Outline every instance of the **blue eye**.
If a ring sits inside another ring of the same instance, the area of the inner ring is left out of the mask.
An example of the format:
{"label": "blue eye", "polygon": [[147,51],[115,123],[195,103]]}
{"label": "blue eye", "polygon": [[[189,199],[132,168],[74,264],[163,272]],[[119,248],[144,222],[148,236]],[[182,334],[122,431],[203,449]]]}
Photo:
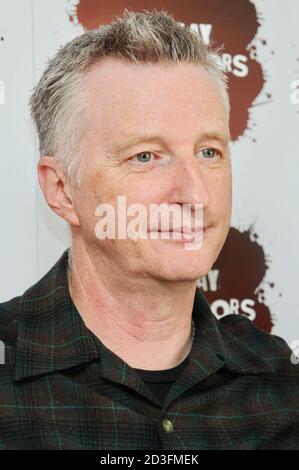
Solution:
{"label": "blue eye", "polygon": [[216,149],[210,148],[206,148],[201,151],[203,154],[207,159],[211,159],[215,157],[218,153]]}
{"label": "blue eye", "polygon": [[140,163],[147,163],[151,160],[152,154],[151,152],[140,152],[140,153],[136,155],[137,159]]}

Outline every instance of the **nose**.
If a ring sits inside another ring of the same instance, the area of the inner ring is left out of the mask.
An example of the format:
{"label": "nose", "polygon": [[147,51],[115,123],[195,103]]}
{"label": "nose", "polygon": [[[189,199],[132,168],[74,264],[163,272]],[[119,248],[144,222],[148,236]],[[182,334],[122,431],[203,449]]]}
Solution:
{"label": "nose", "polygon": [[168,202],[175,204],[190,204],[193,209],[195,204],[201,204],[203,209],[208,206],[210,199],[210,192],[207,186],[205,178],[199,163],[197,159],[194,157],[177,162],[176,168],[174,169],[175,173],[173,181],[172,200]]}

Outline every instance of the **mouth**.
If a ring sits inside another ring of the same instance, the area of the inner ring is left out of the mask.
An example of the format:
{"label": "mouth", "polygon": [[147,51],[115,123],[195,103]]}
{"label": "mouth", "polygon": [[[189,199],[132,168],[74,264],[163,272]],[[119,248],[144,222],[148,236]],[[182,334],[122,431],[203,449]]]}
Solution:
{"label": "mouth", "polygon": [[208,229],[208,227],[192,227],[194,228],[186,227],[177,227],[170,230],[151,230],[150,233],[156,235],[152,238],[168,239],[186,242],[187,241],[191,241],[199,237],[203,237]]}
{"label": "mouth", "polygon": [[168,231],[171,232],[180,233],[193,234],[198,233],[203,231],[205,230],[201,227],[192,227],[194,228],[186,227],[177,227],[170,230]]}

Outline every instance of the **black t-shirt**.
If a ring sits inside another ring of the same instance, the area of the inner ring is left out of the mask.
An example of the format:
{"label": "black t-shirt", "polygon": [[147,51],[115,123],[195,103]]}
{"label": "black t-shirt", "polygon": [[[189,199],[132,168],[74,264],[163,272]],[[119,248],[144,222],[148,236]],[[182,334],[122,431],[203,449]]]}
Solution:
{"label": "black t-shirt", "polygon": [[154,394],[155,394],[162,404],[172,384],[177,380],[179,376],[189,363],[190,357],[190,353],[182,362],[173,368],[168,369],[164,370],[151,370],[135,369],[141,376],[143,380],[151,389]]}

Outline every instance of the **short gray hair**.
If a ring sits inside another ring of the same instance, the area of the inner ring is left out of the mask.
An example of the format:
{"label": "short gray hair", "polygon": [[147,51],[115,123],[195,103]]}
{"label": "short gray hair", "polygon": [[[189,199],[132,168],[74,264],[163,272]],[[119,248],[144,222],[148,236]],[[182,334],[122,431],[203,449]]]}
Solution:
{"label": "short gray hair", "polygon": [[176,21],[171,15],[164,10],[160,11],[155,10],[139,12],[133,12],[125,9],[122,16],[116,17],[112,23],[101,26],[97,29],[88,31],[75,38],[59,49],[55,56],[50,60],[46,69],[43,73],[30,99],[31,114],[38,131],[40,155],[52,155],[64,166],[67,175],[72,182],[79,184],[80,142],[87,125],[87,114],[82,97],[84,90],[84,80],[89,69],[92,65],[107,57],[119,58],[128,62],[141,63],[149,62],[153,63],[180,62],[199,64],[211,74],[220,88],[227,112],[229,112],[229,103],[226,78],[224,71],[219,62],[218,50],[205,45],[200,35]]}

